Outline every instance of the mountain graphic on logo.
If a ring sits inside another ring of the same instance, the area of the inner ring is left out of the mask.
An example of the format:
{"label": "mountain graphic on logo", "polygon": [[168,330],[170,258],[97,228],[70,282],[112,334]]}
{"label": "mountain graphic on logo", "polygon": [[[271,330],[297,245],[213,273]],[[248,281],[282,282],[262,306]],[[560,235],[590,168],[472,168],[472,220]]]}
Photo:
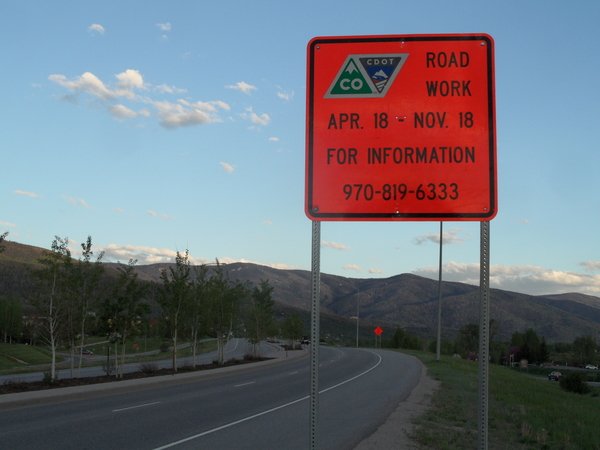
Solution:
{"label": "mountain graphic on logo", "polygon": [[338,71],[325,95],[325,98],[363,98],[384,97],[392,85],[401,68],[408,57],[408,53],[402,54],[376,54],[348,55]]}
{"label": "mountain graphic on logo", "polygon": [[382,92],[382,91],[387,83],[389,78],[387,74],[382,70],[379,70],[379,71],[372,75],[371,78],[375,84],[375,86],[378,92]]}

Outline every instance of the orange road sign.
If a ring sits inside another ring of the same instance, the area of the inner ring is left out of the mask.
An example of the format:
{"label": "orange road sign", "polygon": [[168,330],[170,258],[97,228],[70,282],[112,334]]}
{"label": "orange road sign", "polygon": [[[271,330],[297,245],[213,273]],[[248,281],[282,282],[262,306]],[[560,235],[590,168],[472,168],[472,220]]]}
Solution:
{"label": "orange road sign", "polygon": [[317,221],[362,220],[385,221],[398,220],[489,221],[497,214],[494,60],[494,43],[491,36],[484,34],[449,34],[331,37],[316,37],[309,42],[307,52],[307,98],[305,210],[308,217]]}

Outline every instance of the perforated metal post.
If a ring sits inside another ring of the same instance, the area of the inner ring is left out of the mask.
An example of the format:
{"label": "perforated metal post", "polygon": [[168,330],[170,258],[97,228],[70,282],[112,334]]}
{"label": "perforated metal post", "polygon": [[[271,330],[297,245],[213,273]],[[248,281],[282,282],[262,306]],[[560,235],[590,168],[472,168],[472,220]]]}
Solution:
{"label": "perforated metal post", "polygon": [[318,428],[319,390],[318,386],[319,370],[319,353],[320,331],[319,327],[320,315],[320,222],[313,220],[312,225],[312,287],[311,320],[310,367],[311,380],[310,389],[310,450],[316,450],[318,447]]}
{"label": "perforated metal post", "polygon": [[487,450],[488,446],[488,390],[489,368],[489,332],[490,298],[489,289],[490,233],[489,222],[481,221],[480,243],[481,241],[480,259],[480,306],[479,361],[479,383],[478,448],[481,450]]}
{"label": "perforated metal post", "polygon": [[437,332],[436,355],[436,361],[440,361],[441,355],[441,332],[442,310],[442,257],[443,235],[443,223],[444,222],[440,221],[440,229],[439,258],[439,269],[438,292],[438,301],[437,324]]}

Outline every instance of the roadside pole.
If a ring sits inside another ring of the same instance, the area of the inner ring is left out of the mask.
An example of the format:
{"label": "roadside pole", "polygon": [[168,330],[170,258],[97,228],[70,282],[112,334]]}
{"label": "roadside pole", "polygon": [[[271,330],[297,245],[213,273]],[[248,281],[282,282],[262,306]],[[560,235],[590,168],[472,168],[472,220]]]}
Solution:
{"label": "roadside pole", "polygon": [[480,256],[480,320],[479,343],[479,386],[478,447],[479,450],[488,450],[488,396],[489,364],[489,324],[490,310],[489,287],[489,269],[490,235],[489,221],[481,221],[480,241],[481,245]]}
{"label": "roadside pole", "polygon": [[319,370],[320,315],[320,222],[312,221],[312,266],[311,270],[312,290],[311,317],[310,368],[311,377],[310,384],[310,450],[316,450],[318,447],[318,428],[319,390],[318,386]]}
{"label": "roadside pole", "polygon": [[440,221],[439,254],[439,270],[438,293],[438,302],[437,325],[437,332],[436,355],[436,361],[440,361],[441,355],[441,328],[442,306],[442,256],[443,234],[443,223],[444,222]]}

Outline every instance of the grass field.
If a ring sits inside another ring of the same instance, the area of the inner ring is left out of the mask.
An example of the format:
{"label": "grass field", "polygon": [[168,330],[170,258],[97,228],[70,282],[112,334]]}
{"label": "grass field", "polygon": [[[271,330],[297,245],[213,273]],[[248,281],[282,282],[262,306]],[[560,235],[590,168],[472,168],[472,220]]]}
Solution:
{"label": "grass field", "polygon": [[[38,347],[20,344],[8,344],[0,343],[0,374],[22,373],[32,371],[48,371],[51,358],[48,350]],[[159,359],[168,359],[172,356],[170,351],[160,353],[159,349],[165,340],[157,338],[150,339],[132,339],[126,343],[126,362],[150,362]],[[107,346],[110,345],[110,357],[114,358],[114,345],[107,343],[105,338],[91,338],[88,342],[87,349],[92,350],[97,357],[104,357],[107,353]],[[198,342],[197,354],[213,351],[218,347],[215,339]],[[178,357],[185,357],[192,356],[191,346],[177,350]],[[100,365],[104,360],[85,358],[83,366]],[[59,354],[57,361],[60,367],[66,367],[59,363],[64,360]],[[146,351],[157,351],[150,355],[142,355]],[[68,349],[61,349],[58,351],[68,354]],[[122,348],[119,347],[119,355]]]}
{"label": "grass field", "polygon": [[37,347],[20,344],[10,344],[0,343],[0,370],[26,367],[32,365],[43,364],[50,363],[50,357],[49,353]]}
{"label": "grass field", "polygon": [[[562,390],[557,383],[516,370],[490,364],[489,389],[489,414],[488,433],[490,449],[576,449],[589,450],[600,449],[600,390],[596,387],[588,395],[580,395]],[[415,353],[427,366],[429,375],[441,382],[441,387],[432,400],[432,408],[417,420],[416,440],[423,449],[457,449],[477,448],[478,414],[478,363],[448,358],[437,362],[433,354]]]}

